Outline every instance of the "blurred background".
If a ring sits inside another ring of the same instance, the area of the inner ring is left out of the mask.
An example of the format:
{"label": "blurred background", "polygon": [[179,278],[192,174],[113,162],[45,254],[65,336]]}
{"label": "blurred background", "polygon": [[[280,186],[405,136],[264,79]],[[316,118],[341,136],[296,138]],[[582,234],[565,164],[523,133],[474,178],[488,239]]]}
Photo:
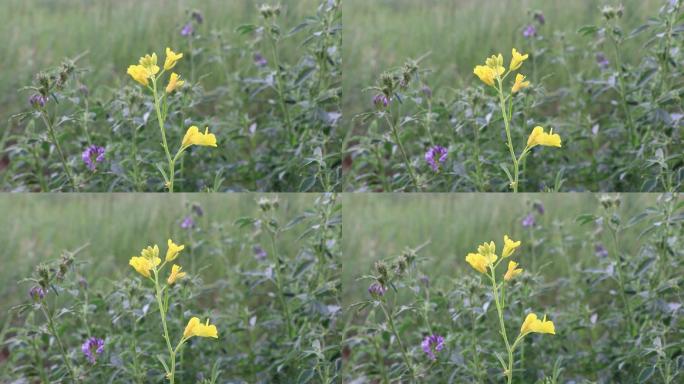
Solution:
{"label": "blurred background", "polygon": [[[4,245],[0,251],[0,260],[4,267],[0,269],[0,324],[10,306],[27,300],[30,283],[18,283],[21,279],[29,277],[36,266],[43,262],[58,260],[63,251],[71,251],[86,246],[76,257],[76,262],[82,264],[80,271],[90,285],[100,288],[104,285],[113,284],[122,276],[133,276],[134,271],[128,264],[129,258],[136,255],[146,246],[158,244],[162,253],[166,252],[167,239],[172,238],[177,244],[186,244],[184,268],[202,270],[202,279],[209,283],[226,276],[239,260],[247,264],[256,259],[252,248],[253,230],[251,225],[241,228],[235,225],[236,220],[245,217],[259,217],[258,198],[270,195],[244,194],[163,195],[159,194],[78,194],[66,195],[44,194],[1,194],[0,199],[0,243]],[[281,194],[279,215],[285,223],[313,206],[317,194]],[[282,233],[281,245],[284,254],[293,255],[299,250],[298,230]],[[192,252],[197,252],[198,256],[195,260]]]}
{"label": "blurred background", "polygon": [[[184,25],[190,21],[192,11],[197,9],[203,16],[203,22],[195,32],[202,35],[216,35],[216,40],[228,45],[239,36],[235,31],[238,26],[258,21],[258,5],[269,2],[257,0],[144,0],[0,0],[0,8],[5,16],[0,28],[3,43],[0,49],[0,67],[2,71],[0,78],[0,134],[5,131],[7,119],[12,115],[27,109],[29,93],[18,91],[21,87],[29,85],[36,72],[59,65],[65,59],[84,55],[79,61],[80,66],[90,68],[83,81],[95,95],[129,82],[125,69],[144,54],[152,51],[161,52],[168,46],[180,51],[187,50],[188,39],[180,35]],[[282,0],[284,24],[289,25],[300,22],[303,16],[315,11],[319,0]],[[201,68],[201,73],[212,73],[201,84],[208,89],[219,87],[236,63],[215,63],[217,69]],[[283,50],[283,56],[287,59],[287,50]]]}
{"label": "blurred background", "polygon": [[[371,280],[360,280],[361,276],[372,274],[375,261],[390,259],[400,255],[404,249],[424,246],[418,255],[422,260],[418,269],[429,275],[430,281],[447,280],[473,272],[465,260],[467,253],[476,251],[478,245],[493,240],[501,251],[504,234],[522,242],[519,263],[531,269],[532,243],[537,253],[535,257],[539,267],[533,272],[543,274],[548,281],[555,281],[567,275],[571,269],[588,268],[597,260],[597,247],[601,245],[612,252],[608,230],[600,231],[601,226],[591,222],[584,224],[576,220],[588,214],[599,216],[604,210],[600,202],[601,194],[464,194],[344,194],[343,199],[344,215],[343,238],[343,271],[344,303],[348,305],[368,298],[367,289]],[[655,204],[658,199],[657,194],[622,194],[619,212],[625,222]],[[630,235],[621,237],[621,245],[625,255],[635,255],[643,239]],[[629,234],[638,234],[648,225],[646,221],[629,229]]]}
{"label": "blurred background", "polygon": [[[354,115],[370,109],[372,95],[361,91],[372,85],[384,70],[401,66],[408,59],[417,59],[429,53],[421,67],[432,71],[426,81],[435,90],[461,87],[477,80],[472,73],[474,66],[480,64],[489,55],[500,52],[509,57],[512,46],[525,53],[531,42],[522,35],[526,25],[539,25],[533,18],[535,10],[543,13],[545,24],[538,27],[538,33],[548,40],[563,36],[560,44],[586,46],[592,39],[578,35],[577,29],[589,24],[600,25],[602,17],[600,10],[603,5],[622,3],[625,7],[625,15],[622,21],[628,32],[647,21],[667,1],[661,0],[631,0],[615,1],[593,0],[392,0],[345,0],[343,4],[344,37],[343,52],[343,88],[345,117],[348,122]],[[545,74],[544,85],[551,89],[568,75],[559,73],[552,65],[539,69]],[[627,42],[626,51],[632,54],[626,60],[632,60],[640,54],[641,40]],[[596,63],[570,63],[579,70],[598,70]]]}

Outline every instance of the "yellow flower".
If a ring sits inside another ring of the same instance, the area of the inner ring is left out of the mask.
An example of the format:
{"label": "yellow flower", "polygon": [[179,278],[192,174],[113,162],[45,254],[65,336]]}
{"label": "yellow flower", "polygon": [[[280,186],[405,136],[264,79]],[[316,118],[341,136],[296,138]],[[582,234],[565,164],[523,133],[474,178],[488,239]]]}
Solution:
{"label": "yellow flower", "polygon": [[466,261],[476,270],[481,273],[486,273],[486,269],[489,264],[489,259],[481,254],[475,253],[469,253],[466,257]]}
{"label": "yellow flower", "polygon": [[519,264],[513,261],[509,261],[507,273],[504,276],[504,280],[507,281],[511,280],[511,279],[520,274],[523,272],[523,269],[517,268],[518,265]]}
{"label": "yellow flower", "polygon": [[166,262],[175,260],[180,252],[184,249],[184,245],[178,245],[174,243],[171,239],[168,239],[167,246],[167,252],[165,258]]}
{"label": "yellow flower", "polygon": [[169,48],[167,46],[166,51],[166,57],[164,67],[165,70],[169,70],[172,69],[183,56],[183,54],[182,53],[178,54],[174,52]]}
{"label": "yellow flower", "polygon": [[486,66],[481,66],[479,65],[474,68],[474,74],[478,76],[484,83],[490,86],[494,86],[495,75],[494,70]]}
{"label": "yellow flower", "polygon": [[539,320],[535,313],[529,313],[526,317],[521,327],[520,334],[523,335],[534,332],[537,333],[542,333],[555,334],[555,328],[553,322],[549,320],[548,322],[546,319],[546,314],[543,319],[544,320]]}
{"label": "yellow flower", "polygon": [[512,255],[515,251],[521,245],[521,241],[514,241],[510,239],[506,234],[504,237],[504,248],[502,252],[502,258],[506,258]]}
{"label": "yellow flower", "polygon": [[145,248],[141,251],[141,256],[154,261],[155,262],[155,266],[159,264],[160,263],[159,254],[159,247],[155,244],[153,247],[149,246]]}
{"label": "yellow flower", "polygon": [[173,285],[176,281],[177,280],[186,276],[186,272],[181,272],[182,268],[178,265],[174,264],[172,267],[172,270],[167,280],[168,285]]}
{"label": "yellow flower", "polygon": [[131,266],[139,273],[145,277],[150,278],[150,270],[152,270],[154,266],[152,260],[145,257],[134,257],[136,256],[130,258],[129,265]]}
{"label": "yellow flower", "polygon": [[209,325],[209,319],[207,319],[206,324],[201,324],[201,323],[198,317],[192,317],[186,326],[183,336],[186,339],[193,337],[193,336],[218,338],[217,329],[215,325]]}
{"label": "yellow flower", "polygon": [[512,93],[516,93],[522,89],[526,88],[530,86],[530,82],[529,81],[525,81],[525,76],[521,74],[517,73],[519,74],[516,74],[515,82],[512,88]]}
{"label": "yellow flower", "polygon": [[512,50],[512,58],[510,66],[510,71],[514,71],[520,68],[525,60],[530,56],[527,54],[523,55],[520,53],[514,48]]}
{"label": "yellow flower", "polygon": [[148,80],[150,76],[149,72],[144,66],[140,65],[132,65],[128,67],[127,72],[134,80],[143,85],[146,86],[148,85]]}
{"label": "yellow flower", "polygon": [[479,246],[478,247],[478,253],[488,258],[489,259],[491,259],[491,263],[492,263],[497,260],[496,251],[496,244],[492,241],[489,243],[484,243]]}
{"label": "yellow flower", "polygon": [[529,149],[530,149],[538,145],[547,146],[557,147],[561,147],[561,138],[558,134],[554,134],[552,128],[548,134],[544,132],[544,128],[537,126],[533,130],[528,139],[527,145]]}
{"label": "yellow flower", "polygon": [[171,93],[178,88],[182,86],[185,82],[182,80],[180,80],[180,76],[176,73],[172,73],[170,77],[169,82],[166,88],[166,93]]}
{"label": "yellow flower", "polygon": [[159,71],[160,69],[157,65],[157,57],[156,53],[151,54],[153,55],[147,55],[141,58],[140,58],[139,62],[140,66],[144,67],[148,72],[150,76],[156,75]]}
{"label": "yellow flower", "polygon": [[498,76],[502,76],[504,74],[505,70],[504,66],[503,65],[503,57],[500,53],[498,56],[496,55],[491,56],[490,58],[486,59],[486,65],[493,70]]}
{"label": "yellow flower", "polygon": [[187,131],[183,139],[182,144],[183,147],[187,147],[193,145],[206,146],[217,147],[217,143],[215,135],[208,132],[208,128],[206,128],[205,133],[201,133],[196,126],[191,126]]}

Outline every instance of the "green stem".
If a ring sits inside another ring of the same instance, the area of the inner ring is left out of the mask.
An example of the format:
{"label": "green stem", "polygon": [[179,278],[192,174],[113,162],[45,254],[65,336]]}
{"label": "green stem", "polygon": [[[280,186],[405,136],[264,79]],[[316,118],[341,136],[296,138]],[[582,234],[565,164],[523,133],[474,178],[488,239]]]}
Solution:
{"label": "green stem", "polygon": [[493,267],[490,269],[491,273],[489,277],[492,283],[492,288],[499,320],[500,332],[504,341],[507,350],[508,356],[508,366],[505,372],[507,379],[507,383],[510,384],[512,383],[513,355],[513,350],[508,340],[507,334],[504,321],[503,314],[503,306],[502,299],[499,294],[499,289],[496,282],[496,277],[495,272]]}
{"label": "green stem", "polygon": [[612,38],[615,51],[616,61],[616,67],[618,78],[620,102],[625,116],[631,143],[634,147],[638,146],[639,139],[636,133],[631,113],[627,103],[626,94],[626,88],[623,76],[623,72],[621,67],[622,63],[621,44],[615,37]]}
{"label": "green stem", "polygon": [[403,343],[399,334],[396,329],[393,318],[389,313],[386,308],[384,303],[381,299],[380,305],[388,321],[388,324],[392,333],[393,333],[399,345],[402,356],[411,374],[411,376],[414,382],[416,381],[416,374],[413,365],[408,357],[408,353]]}
{"label": "green stem", "polygon": [[399,135],[398,130],[396,126],[389,117],[389,110],[385,114],[385,118],[390,128],[399,148],[401,153],[402,153],[403,159],[410,177],[417,191],[420,191],[420,186],[414,172],[407,154],[405,150]]}
{"label": "green stem", "polygon": [[71,173],[67,164],[66,158],[59,142],[56,136],[54,128],[47,118],[45,111],[41,111],[40,114],[42,119],[48,130],[48,133],[59,154],[63,167],[65,173],[71,184],[74,191],[78,191],[75,181],[71,174]]}
{"label": "green stem", "polygon": [[[287,133],[292,143],[294,143],[295,138],[293,133],[291,120],[290,116],[289,111],[286,105],[285,100],[283,81],[283,76],[280,65],[280,56],[279,56],[275,37],[271,35],[270,38],[273,58],[276,69],[276,81],[277,91],[279,99],[279,103],[285,122]],[[267,29],[270,31],[270,28]]]}
{"label": "green stem", "polygon": [[56,340],[59,347],[65,365],[74,383],[78,382],[77,378],[70,363],[64,346],[58,333],[55,328],[54,321],[51,314],[47,309],[45,303],[41,303],[41,309],[48,322],[48,328],[52,335]]}
{"label": "green stem", "polygon": [[166,137],[164,117],[161,112],[160,100],[158,96],[157,83],[157,78],[153,77],[152,80],[153,88],[152,86],[156,114],[162,138],[162,145],[164,149],[168,164],[169,173],[168,175],[167,186],[171,194],[174,190],[174,177],[175,169],[174,171],[175,164],[171,156],[168,145]]}
{"label": "green stem", "polygon": [[513,162],[514,168],[514,179],[511,183],[511,188],[513,189],[514,193],[518,193],[519,171],[519,167],[518,160],[515,154],[513,147],[512,139],[510,129],[510,124],[509,117],[507,112],[506,103],[503,91],[503,84],[501,78],[497,78],[498,84],[498,88],[496,88],[499,95],[500,106],[505,127],[505,131],[507,138],[507,144]]}
{"label": "green stem", "polygon": [[282,285],[282,278],[280,268],[281,268],[281,264],[278,256],[276,242],[275,238],[275,234],[269,232],[271,244],[273,261],[275,265],[275,279],[277,294],[282,307],[284,313],[288,334],[292,339],[294,336],[292,326],[291,324],[289,308],[285,300]]}
{"label": "green stem", "polygon": [[168,328],[166,320],[166,310],[163,303],[162,296],[162,290],[159,284],[158,276],[158,272],[156,268],[152,270],[154,274],[155,292],[155,297],[158,305],[163,328],[164,335],[163,335],[166,342],[170,358],[170,372],[168,372],[168,378],[171,384],[174,384],[175,378],[175,351],[172,347],[168,331]]}

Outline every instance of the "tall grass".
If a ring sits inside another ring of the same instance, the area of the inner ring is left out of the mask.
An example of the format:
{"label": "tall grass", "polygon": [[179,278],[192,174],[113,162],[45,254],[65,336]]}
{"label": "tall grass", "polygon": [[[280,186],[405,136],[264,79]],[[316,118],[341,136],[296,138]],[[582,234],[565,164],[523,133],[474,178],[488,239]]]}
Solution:
{"label": "tall grass", "polygon": [[[368,108],[371,96],[363,94],[361,90],[371,85],[384,69],[401,65],[407,57],[416,59],[426,54],[430,54],[423,67],[435,70],[430,76],[430,83],[445,88],[458,87],[476,80],[472,74],[472,68],[488,55],[497,52],[510,52],[510,47],[519,46],[523,38],[522,27],[530,21],[530,11],[541,10],[546,18],[546,31],[558,31],[565,34],[569,44],[586,40],[575,33],[583,25],[596,23],[601,19],[600,6],[613,2],[597,0],[568,1],[560,0],[384,0],[348,0],[343,3],[344,35],[344,108],[346,120]],[[644,22],[647,15],[653,15],[664,2],[657,0],[622,0],[628,12],[625,17],[625,24],[635,27]],[[630,59],[638,57],[640,44],[631,41]],[[546,84],[559,82],[559,75],[549,68],[542,73],[551,73],[551,79]],[[585,67],[587,63],[572,63],[579,70]]]}
{"label": "tall grass", "polygon": [[[0,64],[3,74],[0,79],[0,134],[4,130],[7,117],[25,107],[29,95],[19,93],[15,90],[30,83],[32,76],[39,71],[58,64],[66,57],[75,57],[87,52],[80,64],[91,69],[83,80],[96,95],[112,87],[116,87],[129,80],[124,73],[132,58],[159,49],[160,45],[175,47],[181,45],[182,38],[179,33],[188,16],[186,12],[196,9],[204,13],[206,22],[198,32],[204,35],[219,31],[234,31],[236,27],[254,18],[258,13],[257,6],[263,2],[255,0],[187,0],[175,1],[153,0],[140,1],[126,0],[1,0],[0,6],[5,16],[0,31],[4,43],[0,47]],[[288,24],[297,22],[318,4],[317,0],[286,0],[281,2],[285,7],[285,19]],[[201,73],[212,73],[203,83],[209,90],[220,86],[231,71],[226,71],[226,66],[216,63],[214,68],[202,68]],[[234,34],[225,36],[225,41],[229,46]],[[228,69],[237,63],[228,63]]]}

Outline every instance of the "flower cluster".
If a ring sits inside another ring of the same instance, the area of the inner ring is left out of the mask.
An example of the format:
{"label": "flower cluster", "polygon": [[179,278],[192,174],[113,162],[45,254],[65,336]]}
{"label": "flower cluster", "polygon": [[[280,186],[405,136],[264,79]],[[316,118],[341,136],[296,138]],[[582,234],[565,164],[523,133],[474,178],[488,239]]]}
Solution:
{"label": "flower cluster", "polygon": [[[509,358],[508,365],[504,372],[508,379],[508,383],[512,383],[513,367],[513,353],[518,344],[523,341],[524,337],[531,333],[538,333],[555,334],[555,327],[553,322],[546,319],[546,315],[540,320],[535,313],[528,313],[523,322],[518,335],[514,342],[510,344],[507,334],[503,314],[505,304],[504,293],[505,284],[498,284],[496,270],[497,266],[506,259],[510,259],[521,245],[521,241],[514,241],[505,234],[503,248],[500,258],[496,253],[496,245],[493,241],[480,245],[476,252],[467,254],[465,260],[472,268],[485,275],[490,279],[497,311],[499,316],[500,330],[506,346]],[[523,268],[518,268],[519,264],[513,260],[509,260],[507,269],[503,277],[504,283],[508,283],[517,276],[523,273]]]}
{"label": "flower cluster", "polygon": [[185,150],[194,145],[199,146],[217,147],[217,141],[215,135],[209,132],[207,127],[203,134],[196,125],[188,128],[179,148],[174,156],[172,156],[167,142],[165,123],[168,112],[168,95],[172,94],[181,88],[186,82],[175,72],[171,72],[164,93],[160,97],[158,86],[164,74],[171,71],[183,57],[183,53],[177,53],[166,47],[166,55],[162,69],[159,67],[156,52],[140,58],[138,64],[129,66],[127,72],[135,81],[149,89],[153,93],[156,114],[162,137],[162,143],[168,164],[168,172],[162,172],[166,186],[171,193],[174,189],[175,171],[175,165]]}
{"label": "flower cluster", "polygon": [[83,353],[87,359],[91,364],[95,364],[97,356],[102,354],[104,351],[104,347],[105,343],[103,339],[98,338],[94,337],[90,337],[82,344],[81,349]]}
{"label": "flower cluster", "polygon": [[[188,340],[193,337],[218,338],[218,332],[215,325],[209,324],[209,319],[203,325],[198,317],[193,317],[189,320],[181,337],[175,348],[172,347],[171,340],[168,333],[166,317],[169,307],[169,287],[171,287],[186,276],[186,272],[182,272],[182,267],[174,262],[186,246],[174,243],[170,238],[167,242],[167,249],[163,263],[160,255],[160,251],[157,245],[147,247],[142,250],[140,255],[131,257],[129,263],[139,274],[153,282],[155,289],[155,295],[161,317],[165,340],[170,354],[169,359],[169,364],[164,364],[166,375],[172,384],[174,383],[176,354],[182,345]],[[160,275],[165,265],[172,264],[171,270],[166,280],[166,285],[160,282]]]}
{"label": "flower cluster", "polygon": [[504,59],[502,54],[494,55],[486,59],[485,65],[477,65],[472,72],[485,84],[495,89],[499,97],[500,105],[504,123],[507,140],[513,163],[513,173],[506,171],[512,189],[517,193],[519,180],[519,165],[530,151],[537,146],[561,147],[561,138],[558,134],[554,134],[552,129],[547,133],[542,126],[536,126],[528,137],[527,144],[520,155],[516,156],[513,146],[513,141],[511,137],[511,124],[514,95],[531,86],[523,74],[517,73],[508,95],[504,90],[504,82],[507,77],[521,68],[524,62],[528,59],[530,55],[521,53],[513,47],[511,60],[507,69],[504,65]]}

